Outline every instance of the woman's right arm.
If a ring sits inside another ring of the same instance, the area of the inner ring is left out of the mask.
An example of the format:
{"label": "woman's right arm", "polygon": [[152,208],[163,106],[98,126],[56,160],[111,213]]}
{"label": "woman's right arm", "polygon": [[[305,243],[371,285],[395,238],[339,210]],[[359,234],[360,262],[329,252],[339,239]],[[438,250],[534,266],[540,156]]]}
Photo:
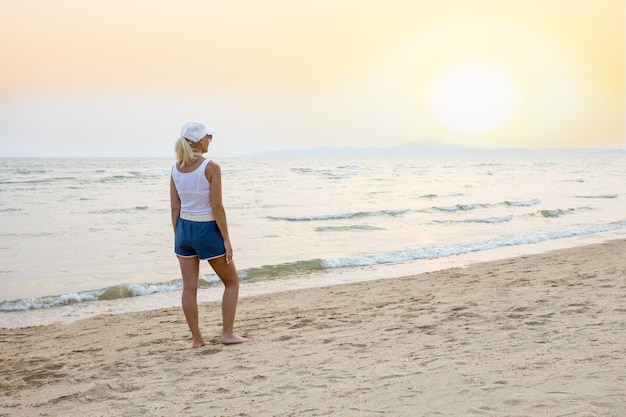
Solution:
{"label": "woman's right arm", "polygon": [[172,225],[175,232],[178,219],[180,215],[181,209],[181,201],[172,177],[171,176],[170,183],[170,193],[171,209],[171,213]]}

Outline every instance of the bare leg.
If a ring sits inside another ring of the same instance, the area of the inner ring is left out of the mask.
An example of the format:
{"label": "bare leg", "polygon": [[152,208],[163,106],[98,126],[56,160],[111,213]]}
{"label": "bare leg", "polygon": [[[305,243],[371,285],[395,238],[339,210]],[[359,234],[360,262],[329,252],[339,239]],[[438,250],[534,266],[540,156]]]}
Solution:
{"label": "bare leg", "polygon": [[223,334],[221,338],[222,344],[234,344],[248,341],[248,339],[239,336],[234,333],[234,323],[238,299],[239,289],[239,277],[234,262],[226,263],[226,258],[223,256],[221,257],[209,260],[209,263],[225,286],[222,302],[223,328]]}
{"label": "bare leg", "polygon": [[190,330],[193,338],[192,347],[195,348],[206,345],[206,343],[201,334],[199,327],[197,297],[197,293],[199,274],[199,259],[196,257],[188,258],[178,257],[180,265],[183,280],[182,303],[182,307]]}

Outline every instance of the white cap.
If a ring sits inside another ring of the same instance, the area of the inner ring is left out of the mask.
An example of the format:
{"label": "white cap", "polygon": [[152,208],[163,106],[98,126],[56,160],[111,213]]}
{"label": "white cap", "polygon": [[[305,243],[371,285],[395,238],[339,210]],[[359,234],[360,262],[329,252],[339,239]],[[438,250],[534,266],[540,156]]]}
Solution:
{"label": "white cap", "polygon": [[207,135],[211,135],[215,133],[215,131],[209,130],[202,124],[197,122],[188,122],[182,126],[181,131],[181,137],[185,138],[193,142],[198,142]]}

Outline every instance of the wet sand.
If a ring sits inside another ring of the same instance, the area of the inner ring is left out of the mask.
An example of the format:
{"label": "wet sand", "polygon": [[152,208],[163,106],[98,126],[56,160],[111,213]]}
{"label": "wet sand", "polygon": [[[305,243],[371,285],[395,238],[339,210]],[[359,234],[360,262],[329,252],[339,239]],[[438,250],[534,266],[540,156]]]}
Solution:
{"label": "wet sand", "polygon": [[240,334],[254,338],[254,342],[232,346],[219,345],[220,303],[201,304],[200,316],[205,338],[212,339],[212,345],[193,350],[181,308],[95,317],[67,324],[0,330],[0,416],[441,416],[462,415],[497,416],[626,416],[626,239],[604,243],[405,277],[241,298],[236,326]]}

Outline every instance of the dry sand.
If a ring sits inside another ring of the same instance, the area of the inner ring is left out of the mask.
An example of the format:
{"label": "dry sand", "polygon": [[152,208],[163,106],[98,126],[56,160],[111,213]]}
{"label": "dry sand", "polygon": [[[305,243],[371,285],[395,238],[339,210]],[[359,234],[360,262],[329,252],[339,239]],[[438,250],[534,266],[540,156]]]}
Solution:
{"label": "dry sand", "polygon": [[200,313],[206,338],[212,338],[213,346],[190,350],[190,335],[180,308],[91,318],[71,324],[0,330],[1,389],[0,416],[626,416],[626,239],[611,242],[400,278],[241,298],[236,330],[256,341],[238,346],[218,345],[220,308],[218,303],[202,304]]}

